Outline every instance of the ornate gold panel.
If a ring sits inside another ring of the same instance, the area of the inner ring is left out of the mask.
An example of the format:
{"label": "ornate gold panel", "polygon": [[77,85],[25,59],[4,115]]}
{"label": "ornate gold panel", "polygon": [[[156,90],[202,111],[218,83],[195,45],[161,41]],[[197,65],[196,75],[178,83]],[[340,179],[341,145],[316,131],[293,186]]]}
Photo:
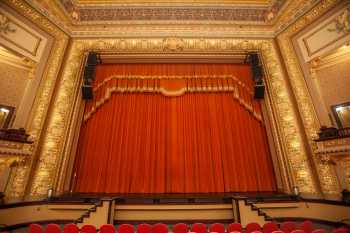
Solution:
{"label": "ornate gold panel", "polygon": [[[73,39],[65,60],[66,61],[56,85],[56,79],[68,40],[67,36],[44,17],[29,6],[24,1],[16,0],[3,1],[32,21],[55,38],[52,52],[48,61],[43,81],[38,92],[28,130],[36,143],[30,148],[31,154],[30,159],[25,164],[18,166],[11,179],[7,195],[14,197],[23,197],[27,186],[27,195],[36,196],[46,195],[48,189],[52,187],[59,193],[63,191],[64,174],[67,169],[67,161],[70,155],[70,150],[68,141],[78,120],[72,121],[79,110],[78,102],[80,89],[81,67],[86,51],[111,51],[122,54],[148,54],[159,57],[165,54],[177,53],[180,57],[182,53],[205,54],[210,54],[214,59],[216,55],[234,53],[238,51],[259,51],[265,65],[267,89],[271,108],[268,113],[276,126],[273,130],[276,142],[280,145],[277,149],[288,162],[285,169],[291,169],[293,185],[298,185],[302,193],[315,194],[319,193],[318,186],[310,161],[308,149],[303,140],[303,129],[297,117],[300,112],[308,140],[307,144],[314,150],[312,139],[316,134],[318,125],[314,110],[291,42],[291,36],[340,1],[323,1],[280,35],[278,39],[286,65],[293,91],[297,101],[298,109],[293,105],[293,98],[289,90],[287,78],[283,72],[282,67],[274,41],[270,39],[255,39],[209,38],[213,33],[208,33],[207,37],[188,37],[188,31],[183,32],[184,36],[170,37],[125,38],[103,39]],[[333,171],[329,166],[319,163],[313,152],[312,158],[316,165],[321,182],[322,191],[326,193],[335,193],[339,190]],[[121,33],[125,36],[128,32]]]}
{"label": "ornate gold panel", "polygon": [[315,142],[312,140],[317,138],[317,133],[320,127],[312,101],[301,70],[292,42],[292,37],[331,8],[341,1],[333,0],[329,0],[327,1],[322,1],[311,11],[306,14],[298,20],[291,26],[277,37],[278,43],[280,47],[283,58],[285,62],[291,85],[293,91],[304,128],[306,136],[308,140],[306,143],[309,147],[312,154],[311,158],[304,158],[313,162],[316,168],[317,177],[319,178],[319,184],[323,194],[339,194],[339,184],[334,169],[328,164],[322,163],[315,154],[316,146]]}
{"label": "ornate gold panel", "polygon": [[[50,102],[56,82],[57,75],[63,58],[64,52],[68,42],[68,36],[65,34],[49,21],[25,2],[20,0],[4,0],[3,2],[34,23],[43,30],[50,34],[54,38],[55,38],[49,58],[47,62],[41,83],[38,90],[32,110],[30,119],[28,124],[26,127],[27,131],[31,136],[31,138],[34,142],[34,144],[30,145],[28,149],[31,152],[29,157],[25,162],[20,164],[16,168],[11,177],[6,192],[6,197],[16,199],[21,198],[25,195],[25,191],[30,182],[30,173],[34,170],[37,163],[37,156],[40,152],[41,141],[40,140],[44,128],[44,124],[50,104]],[[46,167],[45,161],[40,161],[37,165]],[[52,170],[55,170],[55,167],[51,167]]]}
{"label": "ornate gold panel", "polygon": [[[69,148],[65,148],[66,143],[65,136],[71,133],[66,130],[73,128],[69,124],[71,117],[78,107],[74,107],[75,98],[80,98],[77,93],[80,83],[80,71],[84,56],[89,51],[111,51],[123,54],[128,53],[154,54],[154,56],[160,56],[169,53],[169,40],[162,38],[131,38],[127,39],[104,39],[106,40],[92,39],[88,40],[82,39],[73,40],[67,57],[67,61],[59,84],[53,105],[56,106],[52,111],[48,121],[47,127],[51,130],[42,141],[42,148],[40,156],[40,161],[35,172],[30,195],[44,195],[51,186],[57,181],[57,192],[62,192],[61,188],[62,184],[64,167],[61,168],[59,162],[65,164],[65,160],[69,157]],[[300,186],[302,192],[309,193],[316,193],[317,189],[313,180],[311,169],[308,163],[306,152],[303,145],[295,111],[287,88],[286,78],[283,74],[274,45],[273,40],[251,40],[229,39],[187,38],[171,39],[171,48],[170,52],[179,53],[196,53],[211,54],[215,58],[215,54],[228,53],[234,53],[238,51],[245,51],[256,50],[260,51],[266,66],[268,90],[271,96],[279,132],[282,138],[282,146],[289,159],[295,178],[296,185]],[[53,167],[60,168],[60,172],[54,170]]]}

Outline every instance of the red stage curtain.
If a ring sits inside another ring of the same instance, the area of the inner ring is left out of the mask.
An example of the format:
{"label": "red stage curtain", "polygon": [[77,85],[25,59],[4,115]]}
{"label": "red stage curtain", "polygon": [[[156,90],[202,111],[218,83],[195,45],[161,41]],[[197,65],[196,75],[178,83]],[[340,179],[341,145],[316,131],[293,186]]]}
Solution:
{"label": "red stage curtain", "polygon": [[[73,183],[75,192],[120,193],[187,193],[269,191],[276,191],[273,168],[268,147],[264,126],[234,98],[232,92],[217,92],[213,93],[188,93],[178,97],[167,97],[160,94],[148,93],[114,93],[109,100],[101,106],[91,118],[82,125],[79,141],[75,166],[76,178]],[[233,74],[251,88],[250,67],[245,65],[217,64],[122,64],[118,65],[98,65],[95,85],[112,75],[208,75]]]}

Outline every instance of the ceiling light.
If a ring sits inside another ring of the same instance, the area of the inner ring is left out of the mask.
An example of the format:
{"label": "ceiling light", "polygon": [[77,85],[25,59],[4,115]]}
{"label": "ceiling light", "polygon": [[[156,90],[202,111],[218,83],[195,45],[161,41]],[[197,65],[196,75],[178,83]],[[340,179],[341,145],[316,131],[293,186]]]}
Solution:
{"label": "ceiling light", "polygon": [[0,108],[0,111],[5,113],[9,113],[11,111],[5,108]]}
{"label": "ceiling light", "polygon": [[336,111],[343,111],[344,110],[344,106],[338,106],[337,108],[336,106]]}

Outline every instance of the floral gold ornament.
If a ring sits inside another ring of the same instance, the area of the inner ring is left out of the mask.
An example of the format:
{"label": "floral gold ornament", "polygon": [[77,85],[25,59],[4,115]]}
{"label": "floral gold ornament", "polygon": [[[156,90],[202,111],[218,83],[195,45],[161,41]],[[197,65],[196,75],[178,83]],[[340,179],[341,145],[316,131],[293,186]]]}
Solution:
{"label": "floral gold ornament", "polygon": [[344,12],[335,19],[335,28],[333,29],[327,29],[330,31],[335,31],[338,33],[350,33],[350,7],[347,7]]}
{"label": "floral gold ornament", "polygon": [[16,32],[16,29],[12,28],[11,27],[10,23],[11,23],[10,19],[2,13],[0,11],[0,34],[5,34],[12,33]]}

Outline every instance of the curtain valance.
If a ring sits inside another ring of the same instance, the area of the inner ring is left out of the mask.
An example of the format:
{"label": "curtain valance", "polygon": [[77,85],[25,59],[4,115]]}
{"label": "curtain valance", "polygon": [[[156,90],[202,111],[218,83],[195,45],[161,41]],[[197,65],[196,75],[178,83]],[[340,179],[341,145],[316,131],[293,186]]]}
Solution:
{"label": "curtain valance", "polygon": [[128,76],[122,75],[113,75],[96,84],[93,89],[94,94],[94,98],[92,101],[88,102],[84,116],[84,121],[86,121],[107,101],[108,101],[113,93],[159,93],[168,96],[179,96],[184,94],[187,92],[232,92],[233,98],[237,99],[242,106],[254,116],[257,120],[261,121],[262,119],[260,112],[259,105],[253,98],[253,91],[246,84],[242,82],[236,77],[232,75],[216,75],[210,76],[206,75],[196,76],[185,76],[181,75],[177,76],[148,76],[132,75]]}

